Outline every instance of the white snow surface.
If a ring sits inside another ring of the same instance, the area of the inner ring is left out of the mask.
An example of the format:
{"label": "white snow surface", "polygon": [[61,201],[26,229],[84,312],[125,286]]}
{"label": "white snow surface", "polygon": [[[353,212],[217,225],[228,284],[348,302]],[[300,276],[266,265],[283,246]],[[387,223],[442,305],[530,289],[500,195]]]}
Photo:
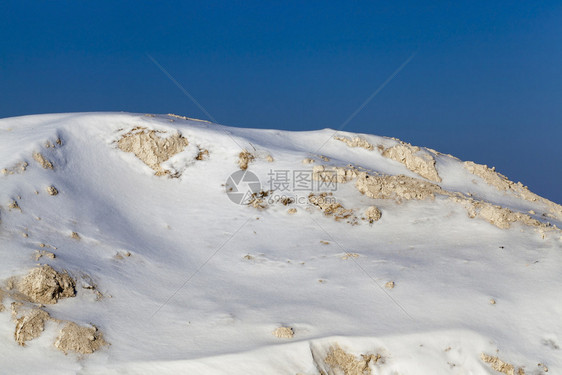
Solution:
{"label": "white snow surface", "polygon": [[[469,218],[464,207],[444,197],[419,201],[374,200],[357,192],[353,182],[339,185],[333,195],[346,207],[360,212],[373,204],[382,211],[382,219],[372,224],[361,220],[357,226],[328,217],[314,207],[274,204],[262,210],[229,201],[224,185],[229,175],[238,170],[237,157],[243,147],[259,156],[248,166],[266,188],[269,170],[312,170],[314,165],[345,166],[351,164],[385,174],[422,178],[376,151],[352,147],[333,139],[334,129],[300,132],[236,128],[167,116],[120,113],[81,113],[26,116],[0,120],[0,170],[24,161],[30,164],[24,173],[0,174],[0,282],[25,274],[39,263],[67,271],[77,280],[77,295],[44,307],[54,318],[96,325],[110,345],[90,355],[63,354],[52,345],[61,327],[50,321],[42,335],[20,347],[14,339],[9,296],[4,299],[5,312],[0,312],[0,374],[321,374],[344,374],[343,370],[329,369],[321,359],[335,343],[350,354],[381,354],[383,361],[368,364],[373,374],[499,374],[480,358],[481,353],[494,355],[529,374],[562,374],[562,241],[560,231],[548,231],[544,237],[534,228],[517,223],[502,230],[479,218]],[[191,144],[165,164],[182,173],[178,178],[157,175],[133,154],[120,151],[116,142],[123,133],[138,126],[167,132],[179,131]],[[501,192],[468,172],[459,160],[441,154],[435,158],[443,189],[463,192],[519,212],[535,211],[534,217],[544,222],[544,205],[523,200],[508,192]],[[33,254],[43,242],[57,258],[35,260]],[[104,296],[99,301],[91,290],[82,288],[84,274],[90,277]],[[53,170],[41,168],[33,159],[33,152],[40,152],[55,165]],[[279,326],[293,327],[294,338],[279,339],[271,333]],[[372,135],[359,135],[373,144],[393,145],[398,141]],[[322,154],[331,160],[303,165],[302,159]],[[194,161],[195,145],[210,152],[207,158]],[[54,185],[60,194],[47,195],[46,187]],[[12,199],[18,202],[21,211],[8,208]],[[549,217],[549,222],[562,228],[562,221]],[[62,146],[45,147],[61,138]],[[392,290],[384,287],[389,280],[396,284]],[[359,255],[343,260],[347,252]],[[259,155],[272,155],[273,163]],[[287,212],[289,207],[297,208],[295,215]],[[81,240],[70,238],[77,231]]]}

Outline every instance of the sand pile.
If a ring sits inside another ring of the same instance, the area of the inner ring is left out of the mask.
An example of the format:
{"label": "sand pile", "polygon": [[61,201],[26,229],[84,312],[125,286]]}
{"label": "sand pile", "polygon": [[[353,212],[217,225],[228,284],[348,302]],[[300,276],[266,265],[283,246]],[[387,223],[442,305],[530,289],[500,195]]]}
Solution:
{"label": "sand pile", "polygon": [[369,206],[365,211],[363,215],[364,215],[364,219],[369,221],[369,223],[372,223],[379,220],[382,216],[382,214],[380,210],[375,206]]}
{"label": "sand pile", "polygon": [[155,171],[155,175],[160,176],[171,173],[163,168],[161,164],[185,149],[189,141],[178,132],[174,134],[170,134],[159,131],[151,130],[144,128],[137,127],[126,134],[118,141],[118,147],[125,152],[131,152],[148,166]]}
{"label": "sand pile", "polygon": [[499,190],[507,191],[511,189],[511,186],[515,184],[505,176],[495,171],[495,168],[490,168],[486,165],[477,164],[471,161],[464,162],[464,167],[471,173],[480,177],[485,180],[486,183],[495,187]]}
{"label": "sand pile", "polygon": [[329,367],[328,374],[360,375],[371,375],[372,373],[370,366],[370,363],[376,363],[382,358],[378,353],[377,355],[371,354],[362,354],[360,359],[354,355],[346,352],[337,344],[331,346],[326,357],[325,356],[324,361]]}
{"label": "sand pile", "polygon": [[24,162],[19,162],[9,168],[3,168],[0,172],[5,175],[21,174],[21,173],[25,172],[28,166],[28,162],[22,161]]}
{"label": "sand pile", "polygon": [[20,345],[25,346],[26,342],[39,337],[45,329],[46,323],[51,322],[65,325],[55,343],[56,347],[66,353],[72,351],[82,354],[92,353],[107,344],[102,335],[95,326],[82,327],[73,322],[53,318],[45,309],[33,304],[55,304],[59,299],[75,296],[75,282],[67,273],[58,273],[51,266],[45,265],[31,270],[26,276],[19,281],[15,278],[10,278],[7,283],[7,291],[0,289],[0,306],[4,297],[8,295],[15,301],[11,303],[12,317],[15,324],[14,339]]}
{"label": "sand pile", "polygon": [[102,333],[94,326],[80,326],[72,322],[67,322],[61,331],[60,334],[54,344],[56,348],[62,351],[66,354],[69,352],[75,352],[81,354],[90,354],[108,344],[104,339]]}
{"label": "sand pile", "polygon": [[313,180],[321,181],[327,184],[340,183],[346,183],[356,178],[358,174],[357,170],[354,168],[334,167],[326,168],[327,167],[322,165],[318,165],[313,167]]}
{"label": "sand pile", "polygon": [[483,179],[488,184],[495,187],[498,191],[504,191],[513,193],[522,199],[533,202],[540,202],[548,206],[550,212],[556,215],[560,219],[562,219],[562,206],[555,203],[529,191],[528,187],[524,186],[521,182],[516,183],[510,180],[505,176],[496,171],[495,168],[490,168],[486,165],[479,164],[469,161],[463,163],[465,168],[471,173]]}
{"label": "sand pile", "polygon": [[249,163],[254,161],[255,160],[255,156],[251,153],[245,149],[239,153],[238,164],[241,170],[247,170]]}
{"label": "sand pile", "polygon": [[404,142],[401,143],[386,149],[382,153],[383,156],[399,162],[403,164],[411,171],[425,178],[435,182],[440,182],[442,181],[435,167],[435,160],[432,155],[426,152],[422,152],[420,148]]}
{"label": "sand pile", "polygon": [[494,370],[502,373],[506,375],[524,375],[525,371],[521,368],[518,368],[516,371],[514,366],[501,360],[496,356],[491,356],[481,352],[481,359],[485,362],[489,364]]}
{"label": "sand pile", "polygon": [[349,138],[341,136],[334,136],[334,139],[345,143],[350,147],[356,148],[357,147],[363,148],[369,150],[374,150],[374,146],[364,139],[359,137],[353,137]]}
{"label": "sand pile", "polygon": [[55,304],[60,299],[75,296],[75,282],[66,272],[62,273],[57,272],[50,265],[44,265],[35,268],[28,273],[23,279],[21,279],[17,286],[19,292],[28,297],[31,302],[42,304]]}
{"label": "sand pile", "polygon": [[[280,196],[272,197],[270,196],[273,190],[263,190],[251,194],[246,204],[257,209],[267,209],[270,205],[279,204],[284,206],[288,206],[294,203],[295,201],[293,198],[285,196]],[[297,209],[292,208],[287,211],[292,214],[297,213]]]}
{"label": "sand pile", "polygon": [[206,149],[202,149],[200,148],[198,153],[196,157],[196,160],[200,161],[208,159],[209,155],[209,151]]}
{"label": "sand pile", "polygon": [[11,211],[12,210],[19,210],[20,212],[22,211],[17,201],[16,200],[12,200],[8,205],[8,209]]}
{"label": "sand pile", "polygon": [[47,193],[52,196],[54,196],[58,195],[59,192],[58,191],[55,187],[51,185],[46,188]]}
{"label": "sand pile", "polygon": [[56,145],[61,146],[62,146],[62,140],[59,138],[58,137],[55,141],[55,144],[54,144],[49,140],[48,139],[45,143],[45,148],[56,148]]}
{"label": "sand pile", "polygon": [[533,218],[527,214],[516,212],[504,207],[486,202],[460,196],[453,196],[451,199],[458,203],[462,204],[467,210],[469,217],[473,218],[477,217],[481,218],[502,229],[509,229],[512,223],[519,222],[529,226],[538,227],[544,229],[555,229],[556,227],[543,223]]}
{"label": "sand pile", "polygon": [[[517,212],[514,212],[507,208],[485,202],[477,202],[473,205],[478,217],[482,218],[499,228],[506,229],[510,227],[511,223],[517,222],[521,222],[526,225],[531,226],[540,226],[544,224],[532,218],[528,215]],[[469,215],[473,216],[472,211],[469,211]]]}
{"label": "sand pile", "polygon": [[272,332],[272,334],[278,338],[283,338],[288,339],[293,338],[294,334],[293,328],[289,327],[281,326],[283,327],[279,327]]}
{"label": "sand pile", "polygon": [[394,199],[398,201],[414,199],[415,200],[421,200],[429,198],[434,199],[436,194],[446,194],[446,192],[437,185],[418,179],[402,175],[392,176],[384,175],[378,176],[374,175],[370,175],[364,172],[360,172],[357,177],[355,187],[363,194],[374,199]]}
{"label": "sand pile", "polygon": [[313,179],[327,183],[346,183],[355,180],[357,189],[363,194],[375,199],[392,199],[401,200],[434,198],[435,194],[444,194],[448,193],[436,185],[423,180],[401,175],[394,176],[384,175],[372,175],[352,167],[349,168],[337,167],[314,166],[313,171]]}
{"label": "sand pile", "polygon": [[[20,345],[24,346],[26,341],[31,340],[40,336],[44,330],[46,322],[50,319],[50,315],[44,310],[38,308],[30,309],[21,316],[15,319],[16,325],[14,335],[15,341]],[[16,309],[13,313],[17,315],[18,313]]]}
{"label": "sand pile", "polygon": [[[345,183],[355,180],[355,186],[359,192],[373,199],[394,199],[399,203],[403,200],[415,200],[434,199],[436,195],[448,196],[454,201],[464,206],[471,218],[479,217],[502,229],[508,229],[512,223],[517,222],[534,227],[539,228],[541,234],[544,238],[544,231],[558,229],[554,226],[538,221],[525,213],[515,212],[507,208],[469,197],[459,192],[451,192],[443,189],[437,185],[420,179],[399,175],[395,176],[370,174],[353,167],[346,168],[340,167],[328,167],[320,165],[313,168],[313,179],[329,183]],[[366,209],[363,218],[371,223],[379,218],[380,210],[373,206]],[[342,210],[336,206],[324,205],[321,209],[329,214],[334,211]],[[314,201],[310,202],[318,206]]]}
{"label": "sand pile", "polygon": [[54,169],[53,164],[47,159],[39,152],[34,152],[33,155],[33,159],[45,169]]}
{"label": "sand pile", "polygon": [[248,205],[253,207],[257,209],[264,209],[268,207],[271,202],[267,200],[268,195],[269,197],[270,191],[262,191],[264,190],[255,193],[252,193],[251,196],[248,201]]}
{"label": "sand pile", "polygon": [[321,193],[316,195],[312,193],[308,197],[308,201],[312,204],[317,207],[327,216],[333,217],[336,221],[347,220],[348,223],[355,224],[357,223],[357,218],[354,214],[354,211],[351,209],[347,209],[339,203],[335,201],[331,193]]}
{"label": "sand pile", "polygon": [[34,259],[38,262],[40,258],[44,257],[52,259],[55,259],[56,257],[54,253],[46,251],[47,250],[35,250],[34,253]]}

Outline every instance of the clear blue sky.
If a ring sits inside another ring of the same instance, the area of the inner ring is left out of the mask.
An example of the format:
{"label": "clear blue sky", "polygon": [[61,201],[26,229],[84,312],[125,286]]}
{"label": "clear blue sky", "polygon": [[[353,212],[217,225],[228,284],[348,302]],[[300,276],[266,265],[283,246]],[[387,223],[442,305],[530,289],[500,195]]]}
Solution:
{"label": "clear blue sky", "polygon": [[47,1],[3,0],[0,4],[0,117],[53,112],[90,111],[172,112],[205,119],[205,115],[146,57],[149,53],[221,123],[228,125],[295,130],[338,128],[379,85],[414,52],[418,52],[409,64],[346,126],[345,130],[391,136],[493,166],[514,180],[519,180],[540,194],[562,204],[562,1],[375,2],[331,1],[228,2],[208,1]]}

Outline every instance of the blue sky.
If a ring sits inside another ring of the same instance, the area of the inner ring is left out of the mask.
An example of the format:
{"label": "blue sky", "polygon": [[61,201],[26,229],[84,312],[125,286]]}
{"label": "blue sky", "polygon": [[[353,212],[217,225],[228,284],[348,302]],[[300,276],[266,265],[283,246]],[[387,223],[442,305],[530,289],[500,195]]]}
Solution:
{"label": "blue sky", "polygon": [[47,1],[5,0],[0,3],[0,117],[40,113],[90,111],[171,112],[201,118],[207,117],[147,57],[152,56],[220,122],[227,125],[294,130],[337,128],[414,52],[415,57],[344,129],[394,137],[495,167],[513,180],[520,180],[534,191],[562,204],[562,3],[558,1],[380,2],[324,1],[243,2],[139,1]]}

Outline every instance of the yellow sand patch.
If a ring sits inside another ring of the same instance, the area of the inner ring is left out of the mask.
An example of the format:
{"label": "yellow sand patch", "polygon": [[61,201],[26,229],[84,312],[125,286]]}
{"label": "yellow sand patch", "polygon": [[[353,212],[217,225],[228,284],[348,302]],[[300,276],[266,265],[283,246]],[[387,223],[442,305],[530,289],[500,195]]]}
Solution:
{"label": "yellow sand patch", "polygon": [[525,371],[521,368],[517,369],[517,373],[513,365],[503,361],[496,356],[491,356],[481,352],[481,360],[489,364],[494,370],[507,375],[524,375]]}
{"label": "yellow sand patch", "polygon": [[33,155],[33,159],[45,169],[54,169],[53,164],[47,159],[39,152],[34,152]]}
{"label": "yellow sand patch", "polygon": [[131,152],[148,166],[155,171],[155,175],[160,176],[168,174],[170,172],[162,168],[161,164],[185,149],[189,141],[178,132],[174,134],[168,134],[164,137],[161,137],[162,133],[156,131],[138,127],[123,136],[118,142],[118,147],[125,152]]}
{"label": "yellow sand patch", "polygon": [[351,137],[351,138],[340,136],[335,136],[334,139],[345,143],[350,147],[355,148],[357,147],[366,149],[367,150],[374,150],[374,146],[364,139],[359,137]]}
{"label": "yellow sand patch", "polygon": [[275,329],[272,333],[272,334],[278,338],[283,338],[288,339],[293,338],[294,334],[293,328],[289,327],[282,326]]}
{"label": "yellow sand patch", "polygon": [[247,170],[249,163],[255,160],[255,156],[247,150],[244,150],[239,153],[238,164],[241,170]]}
{"label": "yellow sand patch", "polygon": [[103,346],[108,345],[104,339],[102,333],[94,326],[80,326],[72,322],[68,322],[61,331],[54,345],[58,349],[62,351],[66,354],[69,352],[74,352],[82,354],[90,354],[98,350]]}
{"label": "yellow sand patch", "polygon": [[44,330],[46,321],[50,320],[50,315],[42,309],[34,308],[29,311],[22,316],[16,319],[16,325],[14,335],[15,341],[20,345],[24,346],[26,342],[35,338],[39,337]]}
{"label": "yellow sand patch", "polygon": [[19,292],[28,297],[31,302],[42,304],[56,304],[59,299],[75,296],[75,282],[66,272],[62,273],[57,272],[50,265],[44,265],[32,269],[24,278],[20,280],[17,286]]}
{"label": "yellow sand patch", "polygon": [[382,153],[383,156],[399,162],[403,164],[411,171],[423,177],[432,181],[438,182],[442,181],[435,167],[435,160],[430,154],[424,153],[420,153],[420,148],[404,142],[402,142],[394,146],[386,149]]}
{"label": "yellow sand patch", "polygon": [[368,355],[362,354],[360,359],[354,355],[346,352],[337,344],[336,344],[330,348],[327,355],[324,360],[326,364],[330,366],[333,369],[342,371],[344,375],[371,375],[372,373],[369,364],[371,363],[377,363],[381,357],[379,354],[375,355],[372,354]]}

